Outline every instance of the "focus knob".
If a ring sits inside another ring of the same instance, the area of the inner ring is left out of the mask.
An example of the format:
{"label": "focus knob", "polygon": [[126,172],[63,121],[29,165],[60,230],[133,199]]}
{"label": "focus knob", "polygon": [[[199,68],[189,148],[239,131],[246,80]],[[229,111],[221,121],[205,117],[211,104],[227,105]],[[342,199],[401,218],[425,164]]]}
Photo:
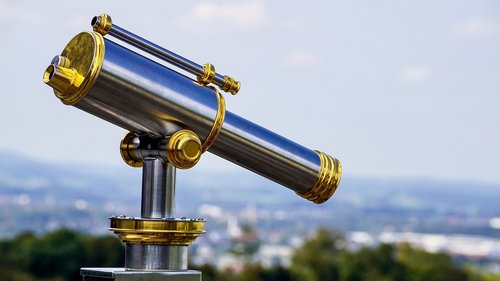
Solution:
{"label": "focus knob", "polygon": [[192,167],[197,164],[201,156],[202,152],[202,145],[200,140],[198,136],[193,132],[189,130],[181,130],[176,132],[169,138],[166,149],[166,155],[168,160],[171,164],[177,168],[183,169],[187,169]]}

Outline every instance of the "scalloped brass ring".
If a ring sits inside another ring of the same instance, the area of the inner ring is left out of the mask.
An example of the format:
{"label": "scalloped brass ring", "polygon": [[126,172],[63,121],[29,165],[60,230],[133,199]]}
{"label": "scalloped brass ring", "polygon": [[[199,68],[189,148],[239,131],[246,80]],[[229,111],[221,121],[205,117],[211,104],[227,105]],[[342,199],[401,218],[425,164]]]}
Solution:
{"label": "scalloped brass ring", "polygon": [[342,172],[342,168],[340,162],[336,159],[320,151],[316,151],[320,158],[320,170],[317,181],[315,183],[307,192],[301,193],[297,192],[298,195],[317,204],[325,203],[333,194],[336,190],[340,182]]}
{"label": "scalloped brass ring", "polygon": [[173,219],[152,219],[130,218],[121,218],[111,217],[110,230],[114,232],[124,243],[139,244],[151,244],[174,245],[180,245],[187,246],[191,244],[194,240],[205,232],[204,228],[205,220]]}
{"label": "scalloped brass ring", "polygon": [[218,107],[217,113],[215,117],[214,123],[209,133],[205,139],[202,145],[202,153],[208,150],[214,142],[218,135],[222,127],[224,121],[225,115],[225,102],[224,97],[220,93],[215,87],[209,86],[216,94],[217,97]]}

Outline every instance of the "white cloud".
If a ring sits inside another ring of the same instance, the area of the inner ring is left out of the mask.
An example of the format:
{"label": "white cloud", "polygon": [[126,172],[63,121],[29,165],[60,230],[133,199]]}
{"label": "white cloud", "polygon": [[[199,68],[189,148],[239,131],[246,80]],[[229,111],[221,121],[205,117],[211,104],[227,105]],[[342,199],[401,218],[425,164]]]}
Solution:
{"label": "white cloud", "polygon": [[482,19],[473,19],[460,24],[455,27],[455,31],[459,34],[468,35],[500,35],[500,22],[494,21],[490,21]]}
{"label": "white cloud", "polygon": [[294,66],[306,66],[317,65],[319,62],[319,58],[316,54],[308,52],[300,51],[297,51],[289,53],[283,57],[283,62],[285,65]]}
{"label": "white cloud", "polygon": [[401,72],[401,76],[403,80],[410,82],[423,82],[428,80],[431,78],[432,74],[431,70],[427,68],[423,67],[415,66],[411,66],[413,67],[408,67],[402,70]]}
{"label": "white cloud", "polygon": [[[232,3],[230,2],[221,4],[206,2],[196,4],[191,11],[179,17],[179,22],[184,26],[190,29],[205,30],[209,33],[217,32],[217,29],[224,33],[224,32],[237,30],[242,31],[256,30],[264,26],[268,19],[268,13],[264,4],[262,1],[253,0],[241,3]],[[211,25],[215,28],[210,28]]]}

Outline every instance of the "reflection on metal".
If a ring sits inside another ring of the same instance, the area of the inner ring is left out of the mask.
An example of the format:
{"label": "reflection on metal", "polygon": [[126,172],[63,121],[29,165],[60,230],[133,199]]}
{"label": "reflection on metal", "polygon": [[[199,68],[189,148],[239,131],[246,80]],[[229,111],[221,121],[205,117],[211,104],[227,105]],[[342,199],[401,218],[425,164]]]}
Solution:
{"label": "reflection on metal", "polygon": [[[64,69],[72,69],[84,78],[81,84],[61,81],[74,81],[70,79],[61,79],[57,83],[50,79],[51,70],[64,67],[54,64],[50,65],[44,75],[47,84],[53,87],[56,94],[65,104],[71,104],[76,107],[117,125],[133,133],[137,136],[148,135],[159,138],[172,135],[181,129],[188,129],[198,136],[202,144],[202,151],[206,150],[283,185],[300,194],[307,194],[315,186],[315,194],[322,194],[321,199],[313,202],[324,202],[325,196],[333,194],[338,184],[338,180],[321,180],[324,168],[330,169],[327,174],[334,174],[333,178],[340,179],[340,169],[335,165],[322,165],[320,155],[314,151],[276,134],[226,110],[222,96],[212,88],[201,85],[197,82],[101,36],[101,34],[84,32],[72,39],[61,55],[66,58],[70,65]],[[130,155],[122,154],[130,165],[138,165]],[[189,168],[181,160],[176,166],[180,168]],[[69,89],[61,90],[64,85],[70,85]],[[315,196],[304,196],[309,199]],[[318,180],[323,183],[318,185]]]}
{"label": "reflection on metal", "polygon": [[[196,165],[205,150],[287,187],[300,196],[319,204],[329,200],[339,185],[342,169],[338,160],[322,152],[309,149],[249,121],[227,110],[225,101],[218,89],[234,94],[239,91],[241,84],[230,76],[218,74],[212,64],[200,65],[159,46],[112,23],[110,15],[99,15],[92,20],[93,32],[82,32],[71,39],[60,55],[55,56],[43,74],[43,81],[53,89],[54,93],[64,104],[71,105],[125,129],[129,132],[120,143],[120,153],[124,161],[132,167],[143,167],[141,217],[111,217],[111,229],[126,243],[125,269],[81,269],[85,280],[201,280],[201,272],[188,270],[188,246],[204,232],[204,219],[175,218],[175,182],[176,168],[187,169]],[[175,71],[170,66],[179,68],[194,76],[188,77]],[[144,55],[152,55],[156,60]]]}
{"label": "reflection on metal", "polygon": [[91,22],[94,31],[104,36],[108,34],[128,44],[175,66],[181,69],[197,76],[198,81],[205,85],[212,83],[216,85],[222,90],[230,93],[234,95],[240,90],[241,84],[233,78],[226,75],[222,75],[215,72],[215,67],[209,63],[202,66],[151,42],[112,23],[111,17],[106,14],[102,14],[93,18]]}

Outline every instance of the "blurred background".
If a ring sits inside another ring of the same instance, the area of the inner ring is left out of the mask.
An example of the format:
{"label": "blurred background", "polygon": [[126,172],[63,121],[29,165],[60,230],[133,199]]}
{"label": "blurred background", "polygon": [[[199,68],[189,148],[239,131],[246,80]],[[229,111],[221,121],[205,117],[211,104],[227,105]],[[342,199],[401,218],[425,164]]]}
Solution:
{"label": "blurred background", "polygon": [[[66,1],[0,1],[0,59],[2,66],[0,73],[0,197],[0,251],[6,257],[4,264],[15,261],[20,267],[7,275],[13,280],[72,278],[74,270],[59,274],[41,261],[69,260],[61,253],[52,253],[49,245],[37,256],[27,245],[24,253],[15,247],[22,245],[80,243],[81,250],[96,244],[92,239],[107,239],[108,216],[115,215],[140,215],[140,171],[124,165],[117,147],[125,131],[60,102],[42,81],[43,70],[76,33],[90,30],[91,17],[107,12],[118,25],[201,64],[208,63],[243,82],[238,96],[226,96],[227,109],[305,146],[327,152],[341,160],[345,172],[341,184],[331,201],[318,206],[296,197],[291,191],[207,153],[194,169],[178,172],[177,214],[208,219],[208,233],[197,241],[191,252],[194,264],[206,267],[206,278],[247,280],[287,280],[365,280],[353,275],[365,260],[393,259],[394,264],[379,265],[369,261],[369,280],[408,280],[401,276],[424,276],[422,280],[429,280],[423,273],[410,271],[417,260],[442,259],[432,276],[445,276],[443,280],[494,280],[500,272],[500,145],[500,5],[499,1],[403,0],[371,1],[184,1],[82,1],[70,4]],[[119,257],[84,259],[69,264],[77,272],[81,266],[121,266]],[[307,249],[327,249],[325,260],[334,260],[315,269],[308,268]]]}

